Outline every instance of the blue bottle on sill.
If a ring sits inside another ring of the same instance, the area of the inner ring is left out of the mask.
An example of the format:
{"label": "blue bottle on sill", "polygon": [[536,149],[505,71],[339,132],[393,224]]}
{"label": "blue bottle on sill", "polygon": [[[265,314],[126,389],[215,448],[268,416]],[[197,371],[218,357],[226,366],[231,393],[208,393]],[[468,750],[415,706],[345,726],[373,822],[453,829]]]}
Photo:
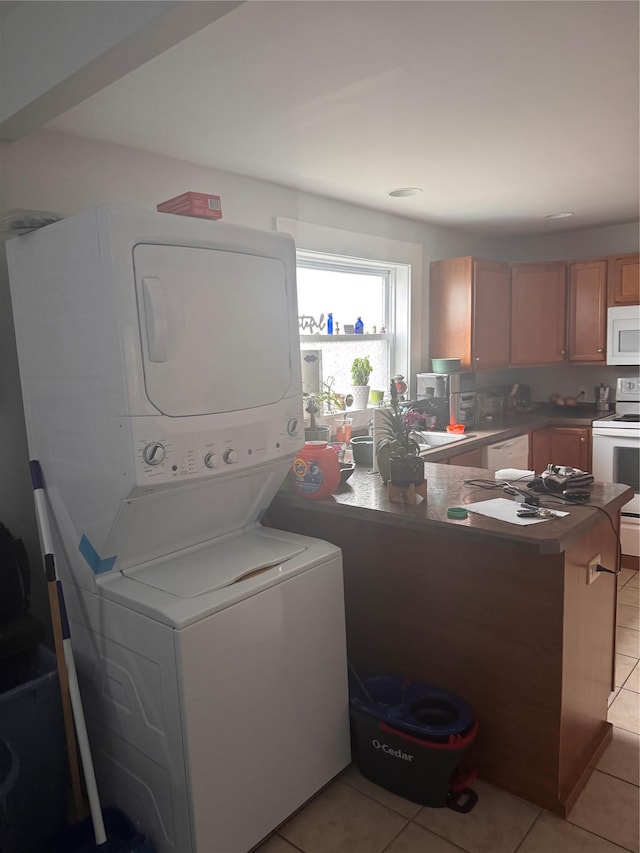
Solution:
{"label": "blue bottle on sill", "polygon": [[364,326],[363,322],[359,316],[355,324],[354,330],[355,334],[363,334],[364,332]]}
{"label": "blue bottle on sill", "polygon": [[327,316],[327,334],[332,335],[334,330],[333,327],[333,316],[331,312],[329,312]]}

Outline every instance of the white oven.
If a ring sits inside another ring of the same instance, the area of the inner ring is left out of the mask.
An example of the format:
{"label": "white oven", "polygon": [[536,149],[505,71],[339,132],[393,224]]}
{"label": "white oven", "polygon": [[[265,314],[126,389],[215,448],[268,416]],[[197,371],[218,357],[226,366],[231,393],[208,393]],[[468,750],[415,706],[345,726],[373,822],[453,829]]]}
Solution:
{"label": "white oven", "polygon": [[593,474],[596,480],[626,484],[634,490],[634,497],[622,508],[621,535],[623,553],[640,557],[640,379],[625,378],[617,380],[616,413],[593,422]]}

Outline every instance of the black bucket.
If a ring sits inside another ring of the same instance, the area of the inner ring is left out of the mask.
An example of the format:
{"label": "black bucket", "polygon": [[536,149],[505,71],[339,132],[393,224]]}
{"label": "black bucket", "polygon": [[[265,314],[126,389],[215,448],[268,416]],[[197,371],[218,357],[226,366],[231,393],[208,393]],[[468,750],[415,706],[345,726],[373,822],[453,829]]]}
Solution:
{"label": "black bucket", "polygon": [[476,736],[478,725],[468,704],[455,695],[430,685],[395,676],[378,676],[366,679],[363,683],[366,693],[356,684],[352,686],[350,700],[351,734],[355,757],[363,775],[371,781],[413,802],[432,807],[448,807],[461,812],[469,812],[477,801],[477,795],[467,786],[476,775],[475,770],[465,774],[460,768],[460,764]]}

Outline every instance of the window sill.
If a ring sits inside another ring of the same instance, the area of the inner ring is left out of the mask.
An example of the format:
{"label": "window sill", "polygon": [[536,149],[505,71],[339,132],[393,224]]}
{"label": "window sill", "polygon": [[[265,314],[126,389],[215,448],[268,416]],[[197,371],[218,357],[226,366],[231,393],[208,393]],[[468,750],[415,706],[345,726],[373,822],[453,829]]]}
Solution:
{"label": "window sill", "polygon": [[314,334],[300,334],[299,338],[301,343],[313,342],[320,340],[326,342],[354,341],[367,340],[388,340],[392,338],[392,335],[388,333],[354,335],[340,334],[331,335],[320,333]]}
{"label": "window sill", "polygon": [[[316,423],[320,426],[333,426],[345,417],[352,419],[352,431],[366,429],[373,418],[373,410],[379,406],[373,406],[366,409],[354,410],[353,409],[339,410],[330,414],[325,414],[320,416],[316,415]],[[305,416],[304,426],[309,427],[309,419]]]}

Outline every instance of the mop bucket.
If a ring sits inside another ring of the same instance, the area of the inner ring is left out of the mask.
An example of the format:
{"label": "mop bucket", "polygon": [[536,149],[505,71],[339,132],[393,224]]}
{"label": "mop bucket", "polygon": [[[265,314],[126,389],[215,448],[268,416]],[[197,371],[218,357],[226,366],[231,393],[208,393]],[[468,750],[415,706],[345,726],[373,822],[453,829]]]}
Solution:
{"label": "mop bucket", "polygon": [[468,787],[477,774],[475,770],[465,771],[459,766],[477,734],[478,725],[468,704],[458,697],[433,686],[397,676],[375,676],[350,687],[350,711],[352,743],[357,763],[363,775],[371,781],[413,802],[432,807],[447,807],[460,812],[470,812],[477,802],[477,794]]}

